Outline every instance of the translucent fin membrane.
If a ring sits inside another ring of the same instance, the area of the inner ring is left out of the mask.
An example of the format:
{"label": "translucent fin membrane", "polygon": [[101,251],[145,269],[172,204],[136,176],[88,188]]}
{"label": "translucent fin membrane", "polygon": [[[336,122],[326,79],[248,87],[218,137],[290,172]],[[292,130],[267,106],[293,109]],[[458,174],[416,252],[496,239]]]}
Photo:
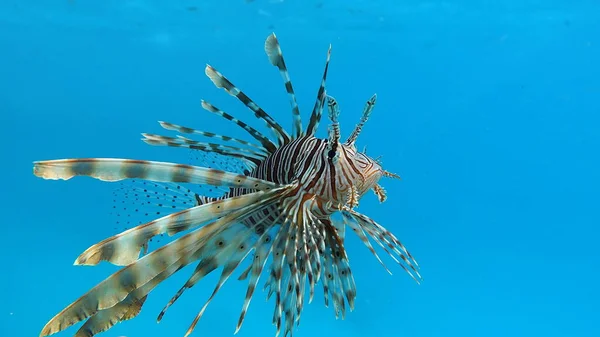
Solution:
{"label": "translucent fin membrane", "polygon": [[[110,214],[115,225],[116,231],[123,231],[164,216],[169,214],[195,206],[199,204],[200,195],[190,189],[180,184],[170,183],[158,183],[139,180],[128,181],[120,182],[118,187],[113,191],[112,198],[113,205]],[[160,244],[162,235],[150,240]],[[145,247],[144,255],[147,251],[147,247]]]}
{"label": "translucent fin membrane", "polygon": [[[216,186],[153,182],[141,180],[127,180],[119,182],[112,194],[112,206],[110,213],[116,231],[123,231],[172,213],[178,211],[195,206],[209,198],[223,197],[230,189]],[[238,159],[214,153],[190,150],[188,154],[187,163],[191,165],[199,166],[241,174],[249,172],[247,166]],[[152,238],[150,242],[160,243],[163,235]]]}

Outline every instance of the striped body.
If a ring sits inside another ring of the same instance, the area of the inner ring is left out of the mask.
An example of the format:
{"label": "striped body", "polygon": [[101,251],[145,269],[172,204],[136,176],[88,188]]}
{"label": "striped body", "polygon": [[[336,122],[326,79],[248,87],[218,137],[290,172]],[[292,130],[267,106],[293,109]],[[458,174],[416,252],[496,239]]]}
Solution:
{"label": "striped body", "polygon": [[[278,184],[287,184],[299,180],[299,189],[306,193],[318,196],[312,205],[311,212],[321,218],[327,217],[347,204],[350,198],[349,193],[351,186],[358,186],[359,199],[366,191],[371,189],[383,174],[383,171],[379,165],[349,146],[340,144],[340,160],[335,163],[326,156],[328,143],[326,139],[319,139],[312,136],[304,136],[282,146],[258,165],[254,170],[248,173],[249,177],[256,178]],[[265,221],[265,223],[258,227],[258,233],[262,234],[262,228],[275,225],[274,221],[279,215],[278,206],[273,206],[268,211],[251,214],[244,223],[248,227],[254,227],[258,222]],[[245,188],[232,188],[229,192],[220,197],[202,198],[200,204],[242,195],[253,191]],[[368,172],[373,172],[369,175],[364,174]]]}
{"label": "striped body", "polygon": [[[91,337],[138,315],[149,293],[166,279],[191,264],[196,264],[191,275],[158,316],[159,321],[183,293],[214,271],[221,270],[221,275],[212,293],[187,330],[186,336],[192,333],[209,304],[227,280],[244,262],[248,262],[238,280],[247,280],[248,286],[236,330],[240,329],[261,275],[268,274],[264,289],[276,299],[272,322],[276,327],[276,334],[291,335],[299,323],[307,291],[311,302],[318,283],[323,286],[325,305],[332,303],[336,317],[345,317],[346,305],[353,310],[356,294],[356,288],[345,247],[345,229],[349,227],[387,270],[370,241],[373,241],[418,282],[420,278],[417,262],[393,234],[369,217],[356,211],[360,199],[370,190],[382,201],[386,200],[385,190],[378,184],[381,178],[399,178],[383,169],[379,161],[356,150],[355,143],[376,102],[376,95],[367,101],[360,121],[345,141],[340,140],[339,110],[336,100],[326,94],[325,86],[330,55],[329,51],[317,97],[308,125],[304,128],[293,88],[277,39],[273,33],[265,42],[265,50],[271,64],[279,69],[291,102],[293,125],[291,134],[247,95],[210,65],[204,71],[213,84],[236,98],[276,136],[273,140],[243,121],[205,101],[202,107],[243,129],[257,143],[161,121],[163,129],[180,133],[174,137],[143,133],[143,140],[150,145],[184,148],[221,155],[241,161],[246,169],[244,174],[182,164],[127,159],[99,158],[54,160],[34,162],[34,174],[45,179],[69,179],[75,176],[86,176],[111,182],[129,179],[144,180],[155,185],[189,183],[223,188],[229,192],[217,198],[186,192],[176,192],[174,197],[192,198],[177,203],[180,207],[171,213],[129,229],[92,245],[76,259],[75,265],[95,265],[105,261],[123,267],[54,316],[42,330],[41,337],[59,332],[84,320],[75,337]],[[148,242],[158,235],[172,235],[186,233],[161,247],[147,253]],[[327,139],[317,139],[315,135],[325,107],[331,122]],[[222,143],[192,140],[189,135],[202,136]],[[333,217],[337,212],[342,220]]]}

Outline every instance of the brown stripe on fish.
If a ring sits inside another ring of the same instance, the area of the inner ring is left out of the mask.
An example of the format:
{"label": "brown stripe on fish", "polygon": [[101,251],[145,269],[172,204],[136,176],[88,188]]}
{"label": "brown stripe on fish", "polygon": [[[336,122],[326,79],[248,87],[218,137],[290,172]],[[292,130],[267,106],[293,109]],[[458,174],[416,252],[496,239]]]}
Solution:
{"label": "brown stripe on fish", "polygon": [[258,205],[269,202],[281,196],[281,194],[293,188],[287,186],[266,192],[260,191],[248,194],[215,201],[197,206],[167,215],[161,218],[127,230],[119,234],[106,239],[90,247],[77,258],[75,265],[94,265],[103,260],[118,265],[127,265],[137,260],[143,246],[154,236],[165,233],[171,236],[201,225],[205,222],[228,214],[251,205]]}
{"label": "brown stripe on fish", "polygon": [[95,165],[97,161],[94,159],[86,159],[88,160],[76,161],[72,160],[68,162],[71,164],[71,165],[69,169],[70,170],[72,175],[89,175],[93,173],[95,169]]}
{"label": "brown stripe on fish", "polygon": [[147,170],[148,166],[146,162],[139,160],[126,160],[123,164],[121,171],[121,176],[131,179],[145,179],[147,175]]}
{"label": "brown stripe on fish", "polygon": [[[183,164],[175,164],[172,169],[170,181],[175,182],[187,183],[191,182],[191,175],[194,169],[192,166]],[[208,171],[207,174],[209,180],[213,174],[212,172]]]}

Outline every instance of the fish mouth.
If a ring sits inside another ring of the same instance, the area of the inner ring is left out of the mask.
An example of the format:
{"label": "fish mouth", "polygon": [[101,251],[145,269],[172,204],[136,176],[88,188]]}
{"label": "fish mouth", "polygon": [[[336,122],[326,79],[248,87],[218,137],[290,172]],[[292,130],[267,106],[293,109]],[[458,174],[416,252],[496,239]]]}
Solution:
{"label": "fish mouth", "polygon": [[359,193],[361,196],[371,189],[377,185],[379,181],[384,175],[384,170],[380,168],[380,169],[375,170],[370,174],[364,177],[364,179],[361,185],[357,186],[359,191]]}

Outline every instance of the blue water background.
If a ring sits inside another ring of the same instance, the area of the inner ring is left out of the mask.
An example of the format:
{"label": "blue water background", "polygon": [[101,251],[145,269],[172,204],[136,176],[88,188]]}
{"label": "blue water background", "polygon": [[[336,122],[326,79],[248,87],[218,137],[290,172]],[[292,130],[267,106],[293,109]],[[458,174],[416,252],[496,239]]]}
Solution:
{"label": "blue water background", "polygon": [[[75,267],[71,263],[86,247],[116,233],[110,216],[112,185],[86,178],[47,182],[32,175],[32,161],[76,157],[120,157],[156,160],[186,160],[187,152],[149,146],[140,141],[140,132],[159,132],[158,119],[239,136],[240,132],[199,108],[202,97],[262,129],[263,125],[231,97],[215,87],[203,74],[206,62],[215,66],[287,127],[291,125],[290,107],[277,70],[269,64],[263,50],[264,39],[273,31],[278,35],[294,83],[305,123],[313,106],[329,43],[333,45],[328,90],[340,102],[342,131],[346,136],[358,120],[365,101],[376,91],[379,102],[358,143],[374,156],[381,155],[386,169],[402,175],[403,181],[383,180],[389,199],[382,205],[369,193],[358,208],[394,232],[419,261],[425,281],[419,286],[386,256],[385,260],[395,274],[390,277],[355,237],[349,235],[348,249],[358,288],[356,310],[337,322],[331,309],[324,308],[320,286],[312,305],[306,305],[296,337],[407,336],[529,336],[600,336],[599,205],[600,88],[600,2],[588,0],[546,1],[376,1],[246,1],[38,0],[0,2],[0,112],[2,119],[1,157],[3,232],[0,286],[0,337],[34,337],[54,314],[117,269],[113,266]],[[213,275],[184,295],[157,326],[155,316],[190,273],[186,269],[153,291],[140,316],[99,336],[139,337],[182,336],[213,288],[218,275]],[[242,303],[246,284],[232,278],[213,302],[192,336],[232,336]],[[257,292],[239,336],[272,336],[272,301],[265,303],[265,293]],[[56,336],[73,336],[75,327]],[[324,136],[327,122],[324,118],[319,134]]]}

